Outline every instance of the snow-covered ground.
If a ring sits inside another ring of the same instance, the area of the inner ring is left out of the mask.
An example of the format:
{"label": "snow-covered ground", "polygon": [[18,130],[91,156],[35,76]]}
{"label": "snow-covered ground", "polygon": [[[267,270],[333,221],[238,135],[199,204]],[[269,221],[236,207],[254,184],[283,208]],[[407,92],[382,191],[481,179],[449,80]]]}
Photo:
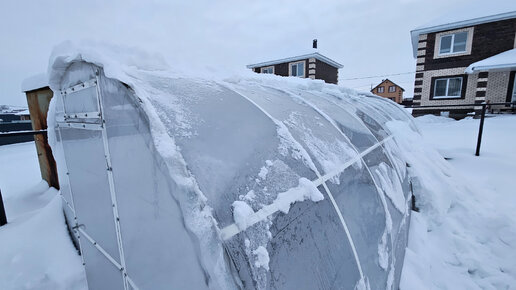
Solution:
{"label": "snow-covered ground", "polygon": [[[405,160],[410,164],[411,175],[417,176],[415,186],[420,212],[412,215],[410,238],[403,272],[401,289],[509,289],[516,286],[516,198],[516,188],[514,181],[516,170],[516,116],[498,116],[486,119],[483,142],[480,157],[475,157],[474,153],[478,128],[478,120],[469,119],[456,121],[442,117],[425,116],[416,119],[424,137],[414,134],[402,122],[392,122],[388,127],[397,135],[405,138],[395,138],[404,151]],[[61,201],[55,190],[49,188],[41,181],[34,144],[31,142],[0,147],[0,184],[10,224],[0,228],[0,289],[87,289],[80,258],[69,238],[61,208]],[[442,156],[450,159],[445,161]]]}
{"label": "snow-covered ground", "polygon": [[0,289],[8,290],[13,289],[87,289],[82,263],[69,237],[62,210],[61,200],[56,190],[47,186],[41,179],[34,141],[26,143],[0,146],[0,188],[3,198],[9,223],[0,228]]}
{"label": "snow-covered ground", "polygon": [[[421,211],[412,215],[412,222],[401,287],[403,289],[513,289],[516,285],[516,189],[514,181],[516,174],[516,116],[498,116],[486,119],[480,157],[474,156],[478,130],[479,120],[469,119],[458,121],[442,117],[424,116],[415,119],[425,139],[414,136],[405,139],[407,143],[401,145],[414,173],[421,183],[418,204]],[[444,162],[432,147],[449,160]],[[405,133],[399,129],[399,134]]]}

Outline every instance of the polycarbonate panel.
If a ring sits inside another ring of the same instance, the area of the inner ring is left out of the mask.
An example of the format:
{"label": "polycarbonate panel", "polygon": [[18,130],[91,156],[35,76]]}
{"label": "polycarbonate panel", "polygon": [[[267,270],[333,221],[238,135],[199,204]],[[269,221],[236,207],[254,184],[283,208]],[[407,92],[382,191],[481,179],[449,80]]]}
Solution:
{"label": "polycarbonate panel", "polygon": [[[205,289],[222,275],[227,288],[260,289],[354,289],[361,277],[349,239],[327,192],[319,185],[325,199],[317,202],[307,200],[291,203],[288,214],[276,211],[225,240],[221,240],[226,226],[234,226],[233,205],[235,201],[245,202],[255,212],[275,202],[278,195],[298,186],[302,177],[319,183],[314,168],[322,174],[333,173],[326,182],[348,227],[365,277],[371,289],[385,289],[392,274],[394,289],[398,286],[407,238],[410,185],[403,160],[394,140],[388,140],[356,163],[343,170],[343,166],[361,152],[390,136],[385,124],[393,119],[410,122],[403,110],[388,102],[317,82],[290,82],[277,79],[221,81],[168,77],[165,73],[136,69],[120,78],[129,85],[107,78],[99,71],[101,95],[109,152],[104,152],[101,131],[63,129],[65,157],[69,170],[59,169],[60,178],[68,172],[79,223],[109,254],[119,261],[107,172],[106,155],[110,159],[117,201],[126,271],[139,289]],[[81,237],[89,286],[119,289],[122,282],[120,271]],[[81,62],[72,63],[62,78],[62,87],[66,88],[94,78],[98,67]],[[95,92],[85,90],[86,95],[70,105],[85,113]],[[267,264],[260,263],[255,250],[264,247],[270,260]],[[63,195],[68,190],[64,182]],[[169,136],[162,136],[163,128]],[[73,218],[69,211],[66,219]]]}
{"label": "polycarbonate panel", "polygon": [[[184,158],[197,181],[201,190],[214,210],[221,228],[233,223],[231,208],[233,202],[253,190],[260,199],[253,201],[257,204],[269,204],[275,198],[275,194],[289,189],[288,185],[295,186],[301,176],[315,178],[314,174],[299,160],[294,160],[295,153],[278,139],[278,129],[274,122],[249,101],[226,88],[213,84],[196,84],[190,80],[174,79],[170,83],[170,94],[175,95],[174,99],[154,99],[154,105],[162,116],[182,115],[181,120],[173,119],[167,123],[170,134],[174,136]],[[258,175],[264,166],[273,173],[262,180]],[[279,176],[288,177],[281,185],[277,183]],[[268,195],[261,194],[265,188],[272,194]],[[180,104],[182,112],[175,111]],[[224,111],[224,114],[213,114],[218,111]],[[276,182],[267,181],[274,178]],[[274,171],[279,175],[274,177]],[[285,152],[280,152],[283,147]],[[192,91],[193,86],[196,90]]]}
{"label": "polycarbonate panel", "polygon": [[321,175],[338,169],[340,165],[353,158],[357,153],[345,138],[339,133],[337,128],[314,108],[299,99],[289,95],[288,93],[272,88],[260,86],[251,86],[247,87],[241,86],[236,89],[237,91],[257,104],[278,121],[283,123],[288,129],[293,138],[307,151]]}
{"label": "polycarbonate panel", "polygon": [[382,250],[388,255],[391,249],[390,244],[390,238],[382,242],[382,237],[386,230],[386,216],[385,211],[371,175],[365,169],[365,165],[359,161],[342,172],[339,176],[339,184],[328,183],[329,188],[334,197],[348,227],[355,245],[362,267],[365,276],[368,277],[371,289],[385,289],[388,272],[380,266],[379,245],[384,244]]}
{"label": "polycarbonate panel", "polygon": [[337,100],[334,96],[317,95],[301,90],[295,92],[302,98],[308,102],[312,103],[318,110],[327,115],[335,122],[342,133],[346,136],[359,152],[361,152],[372,146],[378,142],[367,127],[355,116],[349,113],[336,105]]}
{"label": "polycarbonate panel", "polygon": [[147,122],[139,112],[134,102],[136,98],[130,96],[128,90],[120,84],[103,78],[102,83],[113,82],[102,87],[103,106],[111,161],[117,196],[117,200],[127,271],[135,285],[141,289],[170,289],[170,284],[179,289],[207,289],[206,280],[198,278],[205,275],[198,260],[191,258],[196,256],[195,248],[196,243],[185,229],[180,208],[174,198],[164,173],[168,171],[154,149]]}
{"label": "polycarbonate panel", "polygon": [[84,256],[85,269],[88,287],[89,290],[102,290],[106,289],[113,290],[123,290],[124,288],[122,274],[120,270],[113,264],[89,241],[83,236],[81,236],[81,240],[82,252]]}
{"label": "polycarbonate panel", "polygon": [[69,115],[76,113],[82,113],[97,112],[99,111],[98,104],[98,100],[96,96],[96,85],[88,88],[78,91],[64,95],[63,100],[64,98],[64,105],[65,113]]}
{"label": "polycarbonate panel", "polygon": [[113,213],[113,207],[111,199],[107,175],[107,167],[102,140],[101,131],[97,131],[66,128],[61,128],[61,132],[67,167],[69,173],[68,177],[70,181],[78,223],[89,233],[91,237],[105,249],[115,260],[119,261],[119,255]]}
{"label": "polycarbonate panel", "polygon": [[340,221],[327,195],[325,195],[325,200],[315,203],[295,204],[291,210],[296,219],[283,226],[280,221],[274,225],[273,236],[268,249],[271,260],[269,264],[270,268],[270,283],[266,289],[354,289],[360,277],[353,253]]}

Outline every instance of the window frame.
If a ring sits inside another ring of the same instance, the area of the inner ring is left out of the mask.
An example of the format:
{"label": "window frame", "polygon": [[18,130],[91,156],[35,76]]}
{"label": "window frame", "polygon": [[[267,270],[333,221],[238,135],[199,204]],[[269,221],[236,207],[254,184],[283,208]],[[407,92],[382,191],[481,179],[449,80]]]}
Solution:
{"label": "window frame", "polygon": [[[396,86],[392,85],[393,86],[389,86],[388,91],[390,93],[396,92]],[[392,91],[391,89],[392,87]]]}
{"label": "window frame", "polygon": [[[447,76],[439,76],[431,78],[430,100],[454,100],[465,99],[465,95],[467,86],[467,75],[451,75]],[[439,80],[445,79],[447,80],[446,89],[446,94],[448,94],[449,85],[449,81],[450,79],[454,79],[456,78],[461,78],[461,81],[460,92],[459,96],[435,96],[436,86],[436,82]]]}
{"label": "window frame", "polygon": [[[265,67],[261,67],[260,69],[260,73],[270,74],[274,74],[275,72],[275,67],[273,66],[267,66]],[[264,71],[269,69],[271,69],[271,71],[272,72],[268,73]]]}
{"label": "window frame", "polygon": [[[474,27],[463,28],[454,30],[437,33],[435,35],[434,55],[434,59],[442,58],[459,56],[466,55],[470,55],[472,50],[472,43],[473,39]],[[455,41],[455,35],[459,33],[464,33],[462,32],[467,32],[465,51],[454,52],[453,49]],[[452,39],[450,48],[450,52],[445,53],[441,53],[441,45],[442,37],[452,36]]]}
{"label": "window frame", "polygon": [[[377,93],[384,93],[385,91],[385,87],[384,86],[380,86],[378,87],[377,88]],[[381,92],[380,90],[381,88]]]}
{"label": "window frame", "polygon": [[[306,60],[302,60],[302,61],[291,62],[288,64],[289,72],[289,76],[299,77],[301,78],[305,78],[306,76]],[[303,66],[302,75],[295,75],[297,76],[292,75],[292,66],[295,65],[297,66],[296,71],[297,72],[298,72],[299,64],[303,64]]]}

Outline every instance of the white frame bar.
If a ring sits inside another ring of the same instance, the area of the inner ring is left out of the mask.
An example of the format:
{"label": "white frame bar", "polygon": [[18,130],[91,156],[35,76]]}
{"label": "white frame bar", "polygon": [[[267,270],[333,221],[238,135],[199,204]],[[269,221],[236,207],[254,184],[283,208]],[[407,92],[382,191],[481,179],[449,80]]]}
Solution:
{"label": "white frame bar", "polygon": [[[123,282],[125,290],[129,290],[128,280],[128,276],[124,253],[123,248],[123,243],[121,233],[120,221],[116,196],[116,192],[114,182],[113,172],[110,154],[107,132],[105,126],[101,126],[102,135],[102,139],[103,143],[107,169],[107,174],[112,204],[113,215],[116,233],[119,252],[121,269]],[[99,86],[96,86],[98,105],[101,114],[102,124],[104,124],[103,112],[102,97]],[[96,73],[95,84],[99,83],[100,73],[100,68]]]}

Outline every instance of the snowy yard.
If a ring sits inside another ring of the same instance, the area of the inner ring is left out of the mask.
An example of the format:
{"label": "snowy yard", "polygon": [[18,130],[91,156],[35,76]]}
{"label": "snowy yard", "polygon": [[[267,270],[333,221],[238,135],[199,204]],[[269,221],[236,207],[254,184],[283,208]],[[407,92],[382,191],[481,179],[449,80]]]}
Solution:
{"label": "snowy yard", "polygon": [[[514,180],[516,169],[516,116],[499,116],[486,119],[480,158],[474,155],[479,120],[468,119],[456,121],[442,117],[426,116],[416,119],[424,138],[414,135],[404,139],[400,144],[413,173],[419,177],[417,188],[419,213],[413,213],[409,243],[401,285],[401,289],[508,289],[516,285],[516,198]],[[9,224],[0,228],[0,289],[87,289],[81,262],[69,238],[61,208],[61,200],[55,191],[41,182],[34,143],[0,146],[0,184],[6,208]],[[402,125],[395,122],[390,127],[395,134],[407,134]],[[432,148],[450,160],[444,161]]]}

